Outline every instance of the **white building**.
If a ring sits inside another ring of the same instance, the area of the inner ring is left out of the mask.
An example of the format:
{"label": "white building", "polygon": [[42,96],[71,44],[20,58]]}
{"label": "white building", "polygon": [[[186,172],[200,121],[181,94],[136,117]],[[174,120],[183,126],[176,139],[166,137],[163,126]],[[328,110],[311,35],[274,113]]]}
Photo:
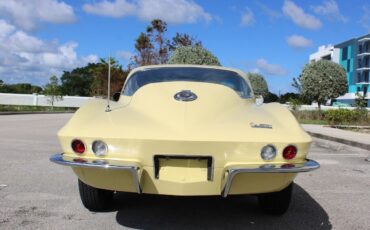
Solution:
{"label": "white building", "polygon": [[330,44],[328,45],[324,45],[319,47],[317,52],[314,53],[309,56],[309,60],[310,62],[314,61],[325,60],[335,61],[334,62],[338,63],[339,59],[339,49],[334,47],[334,46]]}

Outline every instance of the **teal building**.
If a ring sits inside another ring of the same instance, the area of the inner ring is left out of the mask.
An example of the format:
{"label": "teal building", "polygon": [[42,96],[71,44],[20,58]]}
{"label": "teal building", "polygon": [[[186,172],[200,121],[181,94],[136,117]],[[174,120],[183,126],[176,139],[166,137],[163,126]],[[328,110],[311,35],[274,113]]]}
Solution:
{"label": "teal building", "polygon": [[370,34],[357,38],[354,38],[336,45],[334,47],[340,53],[334,58],[340,60],[331,60],[338,63],[346,70],[348,86],[348,93],[338,98],[337,97],[337,101],[344,103],[353,105],[357,94],[365,95],[365,99],[367,99],[367,104],[370,108],[369,75],[370,69]]}

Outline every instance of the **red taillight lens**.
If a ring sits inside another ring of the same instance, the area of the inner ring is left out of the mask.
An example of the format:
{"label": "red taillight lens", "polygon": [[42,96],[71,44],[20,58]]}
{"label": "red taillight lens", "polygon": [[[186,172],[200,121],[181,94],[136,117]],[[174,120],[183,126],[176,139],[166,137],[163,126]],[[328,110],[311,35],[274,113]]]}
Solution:
{"label": "red taillight lens", "polygon": [[84,143],[80,140],[73,140],[71,146],[74,152],[78,154],[81,154],[85,152],[85,147]]}
{"label": "red taillight lens", "polygon": [[283,151],[283,157],[288,160],[292,159],[296,156],[297,152],[297,148],[294,146],[290,145],[286,147],[285,147]]}

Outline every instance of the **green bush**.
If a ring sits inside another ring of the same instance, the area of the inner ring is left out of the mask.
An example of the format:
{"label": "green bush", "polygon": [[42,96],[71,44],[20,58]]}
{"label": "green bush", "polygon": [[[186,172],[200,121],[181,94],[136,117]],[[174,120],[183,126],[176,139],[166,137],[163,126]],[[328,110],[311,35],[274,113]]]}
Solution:
{"label": "green bush", "polygon": [[297,110],[293,110],[292,112],[297,119],[298,121],[307,120],[324,120],[324,116],[323,112],[322,112],[318,110],[306,111],[305,110],[299,111]]}
{"label": "green bush", "polygon": [[336,110],[329,110],[324,113],[325,120],[327,120],[329,124],[336,125],[348,125],[361,124],[365,124],[368,122],[367,119],[368,110],[358,109],[353,110],[343,109],[338,109]]}
{"label": "green bush", "polygon": [[298,111],[302,104],[301,100],[298,98],[289,98],[288,100],[290,107],[290,109],[294,111]]}
{"label": "green bush", "polygon": [[317,110],[311,111],[305,111],[291,110],[291,111],[299,122],[303,124],[316,124],[345,125],[361,125],[370,126],[370,119],[369,112],[365,109],[357,109],[353,110],[345,109],[337,109],[335,110],[321,111]]}

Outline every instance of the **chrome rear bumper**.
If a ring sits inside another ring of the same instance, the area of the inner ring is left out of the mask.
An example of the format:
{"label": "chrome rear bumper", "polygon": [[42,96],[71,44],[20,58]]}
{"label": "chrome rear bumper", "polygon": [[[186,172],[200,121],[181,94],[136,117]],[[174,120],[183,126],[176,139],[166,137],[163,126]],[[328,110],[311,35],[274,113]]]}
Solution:
{"label": "chrome rear bumper", "polygon": [[226,181],[223,190],[221,194],[223,197],[227,197],[231,187],[233,179],[236,175],[243,173],[293,173],[306,172],[314,170],[319,168],[320,164],[314,160],[306,159],[305,163],[296,163],[274,164],[269,164],[251,165],[235,166],[231,166],[226,169]]}
{"label": "chrome rear bumper", "polygon": [[80,167],[91,168],[113,170],[124,170],[130,172],[133,178],[135,185],[136,190],[139,195],[142,191],[140,186],[140,182],[139,177],[140,167],[134,165],[128,166],[130,165],[115,165],[110,162],[104,160],[98,161],[91,161],[91,162],[77,158],[72,159],[72,161],[70,161],[63,159],[63,154],[55,154],[50,157],[50,161],[55,163],[58,164],[73,167]]}
{"label": "chrome rear bumper", "polygon": [[[223,187],[221,195],[226,198],[230,191],[234,177],[239,174],[246,173],[293,173],[306,172],[314,170],[319,168],[321,166],[315,160],[306,159],[304,163],[296,163],[274,164],[256,164],[234,165],[226,167],[225,170],[223,182]],[[63,158],[63,154],[56,154],[50,157],[50,161],[58,164],[73,167],[79,167],[92,168],[106,170],[124,170],[129,172],[132,176],[135,185],[136,193],[143,193],[140,185],[140,177],[142,169],[139,165],[120,165],[123,163],[118,163],[114,161],[102,160],[96,160],[91,161],[79,158],[73,158],[67,159]]]}

